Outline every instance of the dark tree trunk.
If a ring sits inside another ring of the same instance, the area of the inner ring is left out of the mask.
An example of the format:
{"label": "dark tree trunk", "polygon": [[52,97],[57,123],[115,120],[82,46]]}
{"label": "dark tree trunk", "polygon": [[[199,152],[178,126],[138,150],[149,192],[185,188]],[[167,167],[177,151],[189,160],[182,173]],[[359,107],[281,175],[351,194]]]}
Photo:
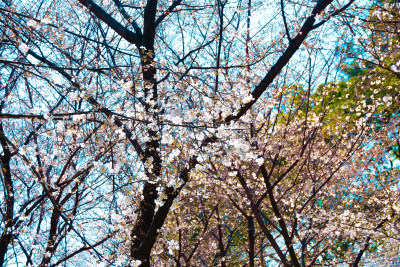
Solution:
{"label": "dark tree trunk", "polygon": [[6,138],[4,134],[3,127],[2,123],[0,123],[0,142],[2,146],[4,153],[5,154],[0,157],[1,161],[1,168],[4,187],[5,191],[4,193],[6,208],[6,210],[3,218],[2,218],[5,223],[4,229],[0,239],[0,266],[3,266],[5,256],[7,252],[7,248],[11,241],[13,236],[12,232],[12,228],[14,224],[13,217],[14,199],[14,195],[13,184],[11,176],[10,161],[12,156],[9,150]]}

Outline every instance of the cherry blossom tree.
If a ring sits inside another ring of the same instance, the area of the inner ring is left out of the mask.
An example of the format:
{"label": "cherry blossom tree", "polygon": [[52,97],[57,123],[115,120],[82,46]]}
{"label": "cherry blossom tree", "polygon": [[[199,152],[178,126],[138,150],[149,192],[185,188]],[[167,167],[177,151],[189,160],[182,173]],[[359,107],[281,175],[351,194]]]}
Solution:
{"label": "cherry blossom tree", "polygon": [[0,133],[2,173],[0,261],[2,265],[18,263],[37,266],[100,264],[108,266],[209,265],[247,264],[255,266],[273,263],[285,266],[349,263],[357,265],[365,251],[381,247],[394,254],[398,213],[397,168],[383,168],[393,158],[387,153],[398,130],[398,117],[389,116],[379,130],[373,122],[383,110],[394,113],[397,80],[391,80],[393,90],[381,87],[367,94],[361,92],[363,77],[341,84],[336,76],[347,55],[339,49],[349,37],[344,12],[353,13],[354,0],[347,2],[324,0],[309,3],[302,1],[172,1],[78,0],[70,2],[40,0],[29,3],[3,0],[0,7],[1,38],[0,65],[2,102],[0,108]]}

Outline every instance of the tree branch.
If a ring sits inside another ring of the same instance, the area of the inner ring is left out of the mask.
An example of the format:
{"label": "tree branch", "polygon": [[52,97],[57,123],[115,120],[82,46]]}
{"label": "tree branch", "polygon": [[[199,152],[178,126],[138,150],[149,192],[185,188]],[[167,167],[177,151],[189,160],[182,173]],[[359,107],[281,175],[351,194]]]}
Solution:
{"label": "tree branch", "polygon": [[135,32],[139,39],[140,40],[142,36],[142,33],[140,28],[136,22],[126,11],[122,3],[118,0],[113,0],[116,5],[118,9],[122,15],[127,21],[131,23],[135,31]]}
{"label": "tree branch", "polygon": [[155,27],[157,27],[171,12],[183,1],[181,0],[175,0],[167,10],[159,17],[157,19],[155,23]]}
{"label": "tree branch", "polygon": [[292,39],[290,35],[288,27],[285,13],[284,8],[284,0],[281,0],[281,9],[284,25],[286,33],[289,43],[291,43]]}
{"label": "tree branch", "polygon": [[[352,267],[357,267],[365,251],[368,249],[370,239],[371,240],[372,235],[368,235],[368,236],[364,242],[364,245],[362,249],[361,248],[353,264],[352,263]],[[388,221],[388,218],[384,218],[374,229],[374,231],[376,231],[383,226],[384,223]]]}
{"label": "tree branch", "polygon": [[134,44],[138,47],[140,47],[141,40],[141,36],[140,36],[136,33],[132,32],[117,21],[107,13],[99,6],[91,0],[78,0],[82,5],[86,7],[98,18],[104,22],[123,38],[129,42]]}
{"label": "tree branch", "polygon": [[329,15],[327,19],[325,19],[318,23],[313,26],[312,30],[316,29],[321,26],[329,20],[329,18],[333,17],[339,14],[350,6],[354,1],[355,0],[350,0],[346,5],[332,13],[332,14]]}
{"label": "tree branch", "polygon": [[280,72],[286,65],[294,54],[299,48],[309,33],[313,30],[313,26],[315,22],[315,16],[323,11],[333,0],[320,0],[315,7],[312,12],[311,16],[307,18],[300,30],[296,36],[289,45],[283,54],[279,58],[275,64],[271,68],[263,79],[256,87],[251,94],[253,100],[249,102],[240,108],[236,115],[231,115],[225,118],[226,123],[238,119],[246,113],[261,96],[274,80]]}

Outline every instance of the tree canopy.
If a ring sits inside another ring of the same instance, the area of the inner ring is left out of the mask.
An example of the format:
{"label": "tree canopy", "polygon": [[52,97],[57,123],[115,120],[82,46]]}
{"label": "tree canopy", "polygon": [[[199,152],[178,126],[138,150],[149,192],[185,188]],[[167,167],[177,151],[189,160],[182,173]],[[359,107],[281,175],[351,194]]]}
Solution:
{"label": "tree canopy", "polygon": [[398,1],[334,1],[330,0],[302,1],[219,0],[213,1],[101,0],[36,0],[28,1],[2,0],[0,4],[0,160],[2,165],[0,199],[0,266],[313,266],[317,265],[386,266],[398,262],[400,233],[400,116],[399,112],[400,70],[400,17]]}

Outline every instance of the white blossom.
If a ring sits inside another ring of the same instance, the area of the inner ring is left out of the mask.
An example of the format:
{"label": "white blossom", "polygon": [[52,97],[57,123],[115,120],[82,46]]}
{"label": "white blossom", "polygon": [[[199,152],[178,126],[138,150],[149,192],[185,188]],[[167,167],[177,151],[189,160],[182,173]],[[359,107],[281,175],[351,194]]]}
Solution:
{"label": "white blossom", "polygon": [[29,50],[29,48],[27,44],[23,43],[22,42],[19,46],[19,48],[23,54],[27,54]]}

